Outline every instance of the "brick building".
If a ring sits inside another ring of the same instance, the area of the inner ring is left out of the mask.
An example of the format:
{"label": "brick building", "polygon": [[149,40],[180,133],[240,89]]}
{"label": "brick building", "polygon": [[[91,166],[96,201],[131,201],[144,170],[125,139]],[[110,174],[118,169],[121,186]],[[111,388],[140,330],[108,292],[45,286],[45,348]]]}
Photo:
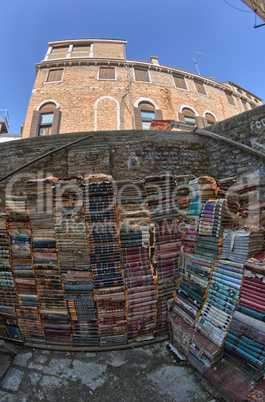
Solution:
{"label": "brick building", "polygon": [[228,118],[238,114],[262,104],[261,99],[247,90],[231,82],[219,83],[213,77],[208,78],[181,69],[160,64],[157,57],[150,57],[150,62],[127,59],[125,49],[126,41],[113,39],[80,39],[50,42],[44,60],[36,65],[36,79],[30,100],[22,134],[23,138],[54,134],[88,131],[148,129],[152,120],[175,120],[203,127]]}

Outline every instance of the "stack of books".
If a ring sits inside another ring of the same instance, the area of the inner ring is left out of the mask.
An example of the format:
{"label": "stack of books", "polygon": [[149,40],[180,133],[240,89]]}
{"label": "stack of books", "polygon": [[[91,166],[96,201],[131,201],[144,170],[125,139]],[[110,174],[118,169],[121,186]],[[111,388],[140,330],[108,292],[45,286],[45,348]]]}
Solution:
{"label": "stack of books", "polygon": [[1,213],[0,216],[0,337],[16,340],[22,340],[24,339],[19,326],[17,318],[18,302],[14,278],[10,258],[10,245],[6,219],[7,219],[6,214]]}
{"label": "stack of books", "polygon": [[64,291],[64,295],[69,315],[73,345],[77,345],[81,344],[88,345],[94,345],[99,343],[96,309],[93,297],[93,277],[90,264],[90,258],[88,250],[87,233],[85,218],[83,210],[83,196],[80,181],[74,177],[67,180],[60,180],[54,183],[54,212],[55,231],[57,242],[58,258],[59,262]]}
{"label": "stack of books", "polygon": [[45,336],[42,336],[47,343],[70,342],[71,338],[71,332],[65,300],[60,268],[58,260],[56,238],[54,226],[53,187],[56,179],[52,178],[48,178],[44,180],[28,181],[27,186],[27,194],[29,202],[30,223],[32,228],[32,244],[33,264],[40,307],[39,312],[43,325]]}
{"label": "stack of books", "polygon": [[126,310],[125,291],[121,268],[120,253],[116,212],[116,206],[112,180],[108,177],[100,176],[89,176],[82,182],[85,217],[89,234],[90,252],[90,260],[93,277],[94,291],[94,297],[96,301],[99,342],[101,346],[105,346],[126,343]]}

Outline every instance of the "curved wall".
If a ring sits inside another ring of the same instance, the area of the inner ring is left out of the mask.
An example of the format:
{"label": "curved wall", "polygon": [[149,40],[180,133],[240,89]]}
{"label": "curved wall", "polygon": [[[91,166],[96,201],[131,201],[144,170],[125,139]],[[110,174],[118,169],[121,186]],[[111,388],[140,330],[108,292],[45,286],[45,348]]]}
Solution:
{"label": "curved wall", "polygon": [[[0,155],[0,165],[2,177],[37,157],[68,143],[91,134],[91,138],[60,151],[20,171],[0,183],[1,197],[0,237],[2,274],[1,285],[2,302],[0,325],[2,337],[45,345],[62,344],[94,347],[121,346],[136,341],[144,342],[161,338],[167,332],[166,303],[176,285],[180,247],[181,228],[178,223],[182,218],[176,212],[175,190],[179,191],[175,181],[179,176],[191,177],[216,174],[217,178],[250,172],[258,173],[257,167],[263,166],[264,159],[223,141],[219,141],[184,132],[142,131],[126,131],[79,133],[34,138],[2,144]],[[244,134],[244,143],[249,145],[250,140],[262,145],[264,106],[230,119],[216,127],[228,137],[237,140]],[[126,208],[120,204],[121,197],[125,199]],[[156,208],[158,199],[163,209]],[[168,187],[172,190],[163,192]]]}
{"label": "curved wall", "polygon": [[[158,59],[152,58],[150,62],[126,59],[124,48],[124,41],[115,41],[116,50],[112,50],[113,43],[104,40],[99,43],[87,40],[81,46],[90,45],[90,52],[74,52],[75,41],[55,42],[51,43],[45,59],[36,66],[36,78],[31,97],[23,130],[23,138],[37,136],[40,116],[38,112],[41,104],[53,100],[57,107],[57,114],[54,119],[52,134],[97,130],[115,130],[142,129],[140,101],[148,102],[153,108],[156,119],[185,121],[183,108],[186,107],[193,111],[196,125],[203,127],[210,125],[206,118],[208,112],[213,120],[221,121],[256,106],[261,105],[261,100],[254,95],[232,83],[220,83],[212,78],[208,78],[174,67],[159,64]],[[64,53],[50,53],[60,45],[69,50]],[[106,97],[114,100],[107,102]]]}

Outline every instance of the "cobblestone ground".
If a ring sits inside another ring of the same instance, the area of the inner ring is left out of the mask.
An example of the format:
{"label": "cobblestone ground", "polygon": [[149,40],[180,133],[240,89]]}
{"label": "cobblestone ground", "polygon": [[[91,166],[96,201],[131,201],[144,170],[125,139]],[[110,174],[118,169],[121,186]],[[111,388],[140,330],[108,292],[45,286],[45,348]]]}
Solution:
{"label": "cobblestone ground", "polygon": [[4,351],[0,353],[0,401],[23,402],[42,401],[46,402],[71,401],[85,402],[90,401],[146,401],[208,402],[216,400],[202,388],[200,377],[196,371],[186,363],[181,363],[175,359],[164,342],[146,347],[141,347],[119,351],[93,353],[79,352],[60,352],[28,349],[7,343],[18,353],[14,356]]}

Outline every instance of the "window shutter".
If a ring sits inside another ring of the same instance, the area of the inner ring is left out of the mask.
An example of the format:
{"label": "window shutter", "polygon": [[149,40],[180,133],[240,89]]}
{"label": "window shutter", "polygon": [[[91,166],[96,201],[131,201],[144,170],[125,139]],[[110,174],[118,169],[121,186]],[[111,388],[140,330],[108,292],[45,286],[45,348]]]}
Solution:
{"label": "window shutter", "polygon": [[38,135],[39,124],[40,112],[35,110],[33,113],[32,122],[31,121],[30,135],[28,136],[33,137],[37,137]]}
{"label": "window shutter", "polygon": [[49,54],[48,58],[51,59],[65,58],[67,54],[68,50],[68,46],[57,46],[52,48],[51,54]]}
{"label": "window shutter", "polygon": [[179,120],[179,122],[184,123],[185,123],[185,121],[184,114],[179,112],[178,114]]}
{"label": "window shutter", "polygon": [[135,125],[135,129],[140,130],[142,129],[142,125],[141,110],[138,108],[134,108]]}
{"label": "window shutter", "polygon": [[135,81],[150,82],[148,71],[149,70],[134,68],[135,76]]}
{"label": "window shutter", "polygon": [[241,99],[243,107],[246,112],[248,110],[246,101],[242,100]]}
{"label": "window shutter", "polygon": [[209,113],[206,113],[205,116],[207,125],[215,124],[216,121],[213,115]]}
{"label": "window shutter", "polygon": [[195,120],[196,122],[197,127],[202,128],[204,128],[204,124],[203,117],[199,116],[196,116]]}
{"label": "window shutter", "polygon": [[112,80],[115,79],[115,68],[111,67],[100,67],[99,74],[99,78],[102,79],[108,79]]}
{"label": "window shutter", "polygon": [[235,106],[235,103],[232,95],[228,93],[225,93],[227,98],[228,103],[231,105]]}
{"label": "window shutter", "polygon": [[74,45],[73,48],[73,52],[89,52],[90,50],[90,45]]}
{"label": "window shutter", "polygon": [[[204,116],[203,121],[204,127],[205,127],[209,126],[210,122],[209,124],[207,120]],[[213,122],[213,124],[214,124],[214,123]]]}
{"label": "window shutter", "polygon": [[180,76],[173,75],[174,82],[176,87],[179,88],[183,89],[187,89],[187,87],[184,77]]}
{"label": "window shutter", "polygon": [[61,114],[60,109],[59,107],[55,109],[54,113],[52,126],[51,135],[59,134],[59,130],[60,120]]}
{"label": "window shutter", "polygon": [[62,79],[62,77],[63,69],[53,69],[55,70],[50,70],[48,74],[47,81],[45,82],[61,81]]}
{"label": "window shutter", "polygon": [[182,112],[184,116],[193,117],[195,118],[195,114],[194,111],[188,108],[184,108],[183,107]]}
{"label": "window shutter", "polygon": [[195,86],[198,93],[201,94],[207,95],[207,93],[203,83],[196,81],[194,81]]}
{"label": "window shutter", "polygon": [[163,115],[161,110],[155,110],[156,120],[163,120]]}
{"label": "window shutter", "polygon": [[67,53],[68,49],[68,46],[55,46],[54,48],[53,46],[51,53],[54,54],[61,53],[65,53],[63,52]]}

